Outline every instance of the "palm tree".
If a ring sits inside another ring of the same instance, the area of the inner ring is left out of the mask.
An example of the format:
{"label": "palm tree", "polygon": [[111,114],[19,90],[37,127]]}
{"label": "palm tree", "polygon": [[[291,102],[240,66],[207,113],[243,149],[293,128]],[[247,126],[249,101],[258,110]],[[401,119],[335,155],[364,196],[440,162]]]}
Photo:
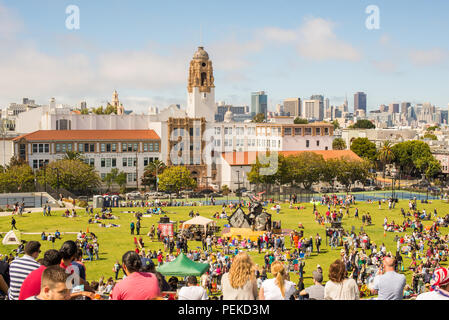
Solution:
{"label": "palm tree", "polygon": [[73,151],[68,151],[64,154],[63,159],[66,160],[82,160],[84,159],[83,155],[79,152]]}
{"label": "palm tree", "polygon": [[[394,159],[394,154],[392,150],[392,145],[391,141],[387,140],[383,142],[383,144],[379,151],[378,158],[382,163],[383,165],[383,178],[385,179],[385,169],[386,165],[391,163]],[[385,180],[384,182],[385,185]]]}
{"label": "palm tree", "polygon": [[157,160],[155,160],[151,162],[145,167],[144,178],[142,179],[145,184],[148,185],[152,184],[154,182],[156,186],[156,191],[158,191],[158,184],[157,180],[158,178],[158,174],[162,173],[166,168],[166,166],[163,161]]}

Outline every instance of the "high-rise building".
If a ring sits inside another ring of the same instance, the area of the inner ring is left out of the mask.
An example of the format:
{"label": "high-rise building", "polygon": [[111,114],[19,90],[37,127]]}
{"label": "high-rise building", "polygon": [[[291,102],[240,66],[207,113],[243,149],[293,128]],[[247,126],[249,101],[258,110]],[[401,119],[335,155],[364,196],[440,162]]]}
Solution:
{"label": "high-rise building", "polygon": [[304,100],[303,103],[303,110],[302,117],[307,119],[312,120],[322,121],[324,117],[324,106],[323,101],[319,100]]}
{"label": "high-rise building", "polygon": [[285,115],[287,115],[295,117],[300,117],[302,113],[301,106],[301,99],[299,98],[289,98],[284,100],[284,106],[283,110]]}
{"label": "high-rise building", "polygon": [[402,102],[401,105],[401,113],[403,114],[407,114],[408,107],[409,109],[411,105],[411,103],[409,102]]}
{"label": "high-rise building", "polygon": [[322,95],[312,95],[310,98],[310,100],[319,100],[323,102],[324,102],[324,96]]}
{"label": "high-rise building", "polygon": [[392,103],[389,105],[388,112],[391,113],[399,113],[399,103]]}
{"label": "high-rise building", "polygon": [[366,99],[367,97],[365,93],[363,92],[356,92],[358,93],[354,94],[354,114],[356,114],[356,111],[359,110],[364,110],[366,114],[366,112],[367,102],[366,104],[367,99]]}
{"label": "high-rise building", "polygon": [[251,114],[254,116],[259,113],[263,113],[265,114],[265,118],[267,118],[267,110],[268,102],[267,96],[264,91],[259,91],[261,92],[253,92],[251,98]]}
{"label": "high-rise building", "polygon": [[215,95],[214,91],[215,89],[212,64],[208,54],[203,47],[198,47],[198,50],[194,54],[193,58],[190,63],[188,83],[188,94],[187,115],[191,118],[205,118],[207,122],[214,122],[214,117],[216,104],[215,103]]}

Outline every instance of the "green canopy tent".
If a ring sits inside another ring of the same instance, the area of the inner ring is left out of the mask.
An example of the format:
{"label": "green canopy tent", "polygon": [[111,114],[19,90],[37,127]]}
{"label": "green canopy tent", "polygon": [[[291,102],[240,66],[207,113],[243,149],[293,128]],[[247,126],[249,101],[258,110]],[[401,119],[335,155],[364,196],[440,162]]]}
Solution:
{"label": "green canopy tent", "polygon": [[200,276],[204,273],[209,269],[209,264],[205,263],[199,263],[195,262],[188,258],[185,254],[181,253],[173,262],[165,263],[156,270],[165,276],[177,276],[181,277],[190,276]]}

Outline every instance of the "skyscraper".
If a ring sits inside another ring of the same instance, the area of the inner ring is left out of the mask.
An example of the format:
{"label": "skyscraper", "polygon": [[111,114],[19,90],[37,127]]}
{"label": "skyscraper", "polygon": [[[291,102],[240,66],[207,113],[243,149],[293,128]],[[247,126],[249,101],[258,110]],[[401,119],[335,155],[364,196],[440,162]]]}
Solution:
{"label": "skyscraper", "polygon": [[407,114],[408,107],[409,109],[411,105],[411,103],[409,102],[402,102],[401,105],[401,113],[403,114]]}
{"label": "skyscraper", "polygon": [[364,112],[366,113],[366,109],[367,103],[366,104],[367,98],[367,97],[365,93],[363,92],[356,92],[358,93],[354,94],[354,114],[356,114],[356,111],[360,109],[365,111]]}
{"label": "skyscraper", "polygon": [[324,105],[322,100],[304,100],[303,103],[303,118],[310,119],[308,120],[313,120],[322,121],[324,117]]}
{"label": "skyscraper", "polygon": [[399,113],[399,103],[392,103],[389,105],[388,112],[391,113]]}
{"label": "skyscraper", "polygon": [[285,114],[289,114],[291,116],[296,117],[300,117],[302,113],[301,106],[301,99],[299,98],[289,98],[284,100],[284,106],[283,110]]}
{"label": "skyscraper", "polygon": [[251,98],[251,114],[254,116],[260,113],[264,113],[265,115],[265,120],[267,117],[267,96],[264,91],[259,91],[261,92],[253,92]]}

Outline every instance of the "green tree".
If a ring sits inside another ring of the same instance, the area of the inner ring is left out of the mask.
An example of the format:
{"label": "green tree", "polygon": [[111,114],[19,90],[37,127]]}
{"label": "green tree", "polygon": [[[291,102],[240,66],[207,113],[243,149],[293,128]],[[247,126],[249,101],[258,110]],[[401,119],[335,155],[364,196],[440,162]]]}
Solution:
{"label": "green tree", "polygon": [[126,192],[127,176],[125,172],[121,172],[119,173],[118,173],[115,179],[115,183],[119,185],[121,194]]}
{"label": "green tree", "polygon": [[431,153],[429,145],[423,141],[415,140],[410,140],[395,144],[392,148],[394,155],[394,162],[396,166],[400,167],[401,172],[414,177],[419,177],[424,173],[421,169],[425,167],[420,165],[420,160],[424,158],[424,161],[434,158]]}
{"label": "green tree", "polygon": [[263,123],[265,120],[265,114],[263,113],[259,113],[257,114],[253,117],[253,118],[252,122],[259,123]]}
{"label": "green tree", "polygon": [[225,196],[229,195],[230,194],[230,190],[228,186],[227,185],[223,185],[221,189],[222,194]]}
{"label": "green tree", "polygon": [[83,160],[84,158],[84,157],[80,152],[72,151],[68,151],[64,154],[63,159],[68,160]]}
{"label": "green tree", "polygon": [[191,177],[191,173],[186,167],[182,166],[172,166],[164,170],[162,174],[159,175],[159,189],[163,191],[175,192],[178,193],[182,190],[188,189],[192,189],[196,187],[196,181]]}
{"label": "green tree", "polygon": [[423,139],[438,140],[436,135],[428,132],[424,134]]}
{"label": "green tree", "polygon": [[32,168],[27,164],[16,164],[12,165],[9,165],[4,172],[0,172],[0,189],[4,193],[25,192],[29,192],[34,190],[34,176]]}
{"label": "green tree", "polygon": [[337,181],[341,184],[346,188],[347,192],[350,192],[352,185],[358,182],[364,183],[369,177],[370,173],[371,163],[366,160],[361,161],[357,160],[351,160],[347,158],[340,158],[339,170],[337,174]]}
{"label": "green tree", "polygon": [[341,138],[335,138],[333,141],[332,146],[333,150],[343,150],[347,149],[347,146],[345,141]]}
{"label": "green tree", "polygon": [[83,115],[88,115],[89,113],[89,112],[88,108],[83,108],[85,109],[81,109],[80,113]]}
{"label": "green tree", "polygon": [[335,120],[330,123],[333,124],[334,128],[334,130],[338,129],[340,128],[340,124],[339,124],[338,120]]}
{"label": "green tree", "polygon": [[353,140],[351,144],[350,149],[359,156],[363,158],[367,159],[371,161],[375,161],[376,159],[377,152],[376,145],[367,138],[357,138]]}
{"label": "green tree", "polygon": [[48,184],[57,189],[59,182],[59,187],[75,193],[80,192],[92,191],[101,185],[101,179],[93,167],[80,160],[61,159],[56,161],[51,162],[46,166],[45,175],[42,168],[38,173],[41,184],[44,184],[46,179]]}
{"label": "green tree", "polygon": [[102,181],[107,185],[107,191],[110,191],[112,185],[116,182],[117,176],[119,174],[119,170],[117,168],[113,168],[109,173],[107,173]]}
{"label": "green tree", "polygon": [[339,159],[333,158],[329,158],[331,159],[325,160],[323,167],[321,171],[321,181],[328,183],[331,187],[333,193],[334,186],[340,167],[341,162]]}
{"label": "green tree", "polygon": [[149,187],[154,186],[157,191],[157,177],[167,168],[165,164],[162,161],[158,160],[153,160],[155,161],[149,163],[145,168],[144,170],[144,174],[141,180],[142,181],[142,185],[149,186]]}
{"label": "green tree", "polygon": [[349,127],[349,128],[354,129],[375,129],[375,125],[369,120],[365,119],[360,119],[354,124]]}
{"label": "green tree", "polygon": [[296,117],[294,120],[294,124],[307,124],[310,122],[306,119],[304,119],[302,118]]}
{"label": "green tree", "polygon": [[391,142],[387,140],[388,141],[384,141],[382,146],[378,152],[377,159],[381,162],[382,166],[383,174],[383,178],[385,178],[385,172],[386,166],[387,164],[391,164],[395,158],[395,155],[392,149],[392,144]]}
{"label": "green tree", "polygon": [[114,106],[108,103],[108,104],[104,111],[104,114],[108,115],[109,114],[117,114],[117,107]]}
{"label": "green tree", "polygon": [[287,171],[291,176],[291,180],[298,184],[302,184],[305,190],[310,190],[313,184],[319,182],[322,170],[324,166],[324,160],[322,156],[312,152],[303,152],[298,155],[287,157],[287,167],[290,169]]}

